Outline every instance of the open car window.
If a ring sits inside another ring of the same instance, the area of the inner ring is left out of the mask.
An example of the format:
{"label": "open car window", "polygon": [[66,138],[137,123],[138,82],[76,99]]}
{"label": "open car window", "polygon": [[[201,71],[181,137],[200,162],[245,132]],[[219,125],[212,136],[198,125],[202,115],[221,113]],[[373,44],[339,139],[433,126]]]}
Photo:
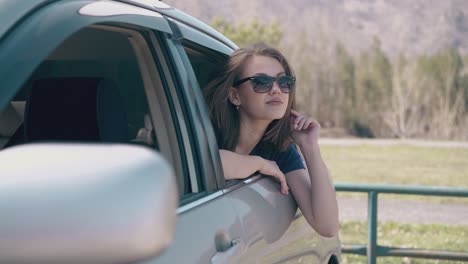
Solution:
{"label": "open car window", "polygon": [[69,38],[44,60],[3,111],[0,119],[1,135],[4,141],[3,148],[23,143],[43,141],[73,141],[136,143],[156,147],[158,142],[143,139],[142,133],[145,128],[145,118],[148,119],[149,109],[137,60],[132,48],[125,36],[119,33],[96,26],[92,26],[83,29]]}
{"label": "open car window", "polygon": [[150,46],[158,43],[147,43],[145,35],[158,33],[144,28],[103,25],[91,25],[80,30],[63,41],[34,71],[17,93],[4,108],[0,110],[0,150],[23,144],[46,142],[95,143],[104,144],[135,144],[147,147],[160,152],[169,160],[176,170],[180,196],[191,192],[186,162],[179,149],[180,140],[175,132],[176,128],[171,117],[163,87],[163,83],[158,64],[160,59],[147,60],[153,56]]}

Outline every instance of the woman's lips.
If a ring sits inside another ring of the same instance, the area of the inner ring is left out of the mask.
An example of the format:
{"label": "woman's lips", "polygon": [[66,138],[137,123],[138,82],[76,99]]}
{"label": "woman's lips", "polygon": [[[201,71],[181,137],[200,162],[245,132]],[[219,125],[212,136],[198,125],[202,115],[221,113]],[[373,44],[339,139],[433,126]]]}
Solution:
{"label": "woman's lips", "polygon": [[283,104],[283,101],[280,99],[278,98],[274,98],[276,99],[272,99],[266,102],[268,103],[265,104],[274,105],[279,105]]}

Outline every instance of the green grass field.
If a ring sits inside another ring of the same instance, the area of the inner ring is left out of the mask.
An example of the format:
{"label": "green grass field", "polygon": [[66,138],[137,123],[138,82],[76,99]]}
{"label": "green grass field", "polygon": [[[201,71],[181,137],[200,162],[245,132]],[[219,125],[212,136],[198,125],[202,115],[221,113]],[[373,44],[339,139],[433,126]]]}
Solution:
{"label": "green grass field", "polygon": [[[453,226],[430,224],[432,225],[415,225],[403,224],[391,222],[380,223],[378,227],[378,242],[380,245],[400,247],[417,248],[457,251],[465,252],[468,248],[468,226]],[[352,221],[341,223],[341,240],[345,243],[350,244],[366,244],[367,238],[367,223]],[[403,262],[403,258],[399,257],[378,257],[378,263],[390,263],[394,264],[398,263],[416,263],[420,264],[425,263],[431,264],[440,263],[464,263],[462,262],[421,259],[412,259],[410,261]],[[357,255],[343,254],[343,263],[366,263],[366,257]]]}
{"label": "green grass field", "polygon": [[[335,182],[417,185],[448,186],[468,188],[468,148],[424,147],[399,144],[395,145],[369,145],[348,146],[321,145],[322,154]],[[468,226],[405,224],[390,222],[379,222],[378,229],[378,244],[388,246],[460,251],[468,251]],[[341,223],[341,241],[346,244],[366,244],[367,238],[367,227],[366,222],[346,221]],[[390,195],[381,195],[378,199],[402,199],[421,200],[435,202],[454,202],[468,203],[468,198],[458,198]],[[377,263],[412,263],[428,263],[432,264],[441,263],[461,263],[463,262],[387,257],[379,257]],[[343,254],[343,263],[366,263],[366,257],[354,255]],[[358,196],[360,194],[338,193],[338,196]]]}
{"label": "green grass field", "polygon": [[[322,154],[335,182],[371,183],[386,184],[448,186],[468,188],[468,148],[428,147],[405,145],[389,145],[385,146],[369,145],[347,146],[325,145],[321,146]],[[444,202],[468,202],[466,198],[457,198],[433,197],[382,195],[386,197],[419,200],[426,200]],[[339,193],[338,196],[359,196],[359,194],[349,194]]]}

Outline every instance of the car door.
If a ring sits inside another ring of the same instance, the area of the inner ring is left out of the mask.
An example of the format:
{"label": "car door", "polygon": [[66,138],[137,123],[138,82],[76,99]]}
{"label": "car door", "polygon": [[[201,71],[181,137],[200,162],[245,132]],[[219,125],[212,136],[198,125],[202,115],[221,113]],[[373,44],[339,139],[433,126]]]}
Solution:
{"label": "car door", "polygon": [[[244,232],[241,239],[245,246],[239,263],[278,263],[287,261],[309,263],[327,263],[331,260],[333,264],[339,254],[339,242],[337,238],[327,239],[316,234],[298,211],[296,202],[291,194],[284,196],[279,191],[279,184],[270,178],[259,175],[255,175],[245,180],[224,182],[223,178],[218,180],[223,189],[223,193],[228,197],[242,221]],[[211,161],[219,163],[218,150],[211,124],[205,117],[209,116],[201,94],[201,90],[222,68],[232,50],[232,46],[224,40],[215,38],[216,34],[212,33],[212,37],[203,37],[204,33],[200,32],[195,25],[191,26],[187,23],[180,23],[174,19],[172,27],[180,35],[178,41],[173,41],[175,46],[181,57],[187,70],[191,91],[197,99],[198,107],[201,114],[199,121],[204,128],[208,138],[208,144],[212,156]]]}
{"label": "car door", "polygon": [[[108,111],[104,114],[111,124],[117,119],[125,119],[124,129],[118,124],[107,131],[111,135],[122,132],[129,136],[119,143],[140,145],[160,152],[173,166],[178,183],[179,199],[175,237],[168,249],[158,256],[149,259],[144,263],[237,263],[242,243],[238,243],[243,231],[237,214],[229,200],[219,188],[211,161],[206,158],[203,131],[192,114],[196,111],[193,99],[187,90],[187,79],[180,78],[186,75],[179,59],[171,54],[170,41],[173,36],[172,31],[165,18],[155,9],[167,8],[157,1],[150,5],[139,2],[137,6],[126,3],[109,1],[57,1],[51,3],[45,2],[16,25],[0,43],[0,76],[5,82],[3,89],[5,97],[0,98],[0,109],[11,101],[28,103],[30,89],[36,89],[36,80],[52,80],[70,83],[79,80],[94,78],[110,80],[115,84],[120,95],[117,104],[122,105],[123,118],[116,118],[120,111]],[[8,136],[7,147],[28,142],[28,138],[22,138],[23,132]],[[50,102],[56,102],[62,99],[52,92]],[[99,134],[93,143],[105,143]],[[28,116],[19,122],[28,122]],[[34,42],[34,51],[30,49]]]}

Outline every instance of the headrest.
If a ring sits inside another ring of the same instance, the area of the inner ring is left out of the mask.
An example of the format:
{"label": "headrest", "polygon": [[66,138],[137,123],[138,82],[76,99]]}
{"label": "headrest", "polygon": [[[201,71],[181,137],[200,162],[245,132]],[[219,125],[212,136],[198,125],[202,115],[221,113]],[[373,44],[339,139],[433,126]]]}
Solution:
{"label": "headrest", "polygon": [[114,83],[110,80],[99,78],[75,77],[67,77],[65,78],[55,78],[41,79],[34,81],[26,104],[25,123],[25,137],[27,141],[55,140],[60,141],[88,141],[127,142],[127,125],[123,101]]}

